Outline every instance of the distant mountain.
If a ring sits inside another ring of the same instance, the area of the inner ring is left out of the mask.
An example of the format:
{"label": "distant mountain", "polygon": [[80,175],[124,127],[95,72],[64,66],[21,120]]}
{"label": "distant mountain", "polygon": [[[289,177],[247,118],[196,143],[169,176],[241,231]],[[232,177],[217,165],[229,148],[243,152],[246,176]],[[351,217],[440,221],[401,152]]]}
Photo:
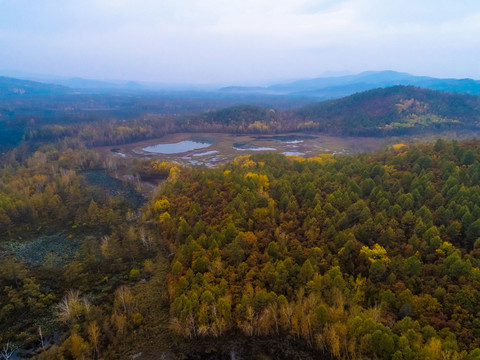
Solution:
{"label": "distant mountain", "polygon": [[[377,88],[383,88],[400,85],[406,86],[410,85],[435,90],[476,95],[480,95],[480,81],[472,79],[442,79],[424,76],[416,76],[406,73],[391,71],[368,71],[355,75],[323,77],[296,81],[268,86],[230,86],[219,89],[213,86],[181,84],[174,85],[161,83],[137,81],[115,81],[87,79],[78,77],[70,78],[64,78],[52,76],[31,75],[6,77],[0,77],[0,96],[28,94],[32,95],[73,93],[90,94],[144,95],[149,94],[164,95],[194,93],[196,97],[207,95],[208,97],[222,99],[242,96],[250,100],[260,96],[281,98],[297,101],[314,101],[335,99]],[[246,104],[259,103],[254,101],[247,101]],[[27,79],[29,80],[21,80],[17,78]]]}
{"label": "distant mountain", "polygon": [[72,78],[54,78],[49,81],[53,83],[73,88],[83,93],[99,93],[103,94],[129,92],[129,93],[159,91],[168,89],[168,86],[161,84],[154,84],[132,81],[108,81],[89,79],[76,77]]}
{"label": "distant mountain", "polygon": [[469,79],[440,79],[423,76],[416,76],[405,73],[390,71],[369,71],[354,75],[331,77],[326,77],[304,80],[300,80],[289,83],[279,84],[266,87],[232,87],[219,89],[223,92],[269,94],[314,97],[321,99],[332,99],[347,96],[358,92],[370,90],[375,88],[396,86],[397,85],[410,85],[435,90],[476,95],[480,95],[480,81]]}
{"label": "distant mountain", "polygon": [[270,133],[288,131],[310,130],[345,136],[384,136],[422,133],[426,131],[461,130],[480,130],[480,97],[469,95],[443,92],[410,86],[395,86],[386,88],[378,88],[339,99],[320,102],[292,110],[275,110],[251,106],[238,106],[185,118],[182,123],[183,130],[194,129],[206,129],[256,133],[261,132]]}
{"label": "distant mountain", "polygon": [[80,89],[111,89],[116,88],[123,85],[116,84],[105,81],[85,79],[84,78],[74,77],[76,78],[54,79],[52,81],[53,83],[73,88]]}
{"label": "distant mountain", "polygon": [[0,97],[6,97],[28,95],[42,95],[65,94],[72,93],[73,90],[61,85],[48,84],[34,81],[24,80],[13,78],[0,76]]}
{"label": "distant mountain", "polygon": [[170,84],[155,82],[136,81],[114,80],[105,80],[89,79],[78,77],[66,78],[68,77],[43,76],[33,75],[33,77],[23,77],[36,81],[60,85],[72,88],[84,94],[103,94],[118,93],[116,94],[127,93],[131,94],[140,93],[169,93],[183,91],[213,92],[217,90],[217,86],[213,85]]}
{"label": "distant mountain", "polygon": [[230,87],[225,87],[220,89],[220,91],[227,93],[253,93],[258,92],[262,93],[267,91],[266,88],[262,87],[254,87],[232,86],[228,86]]}
{"label": "distant mountain", "polygon": [[[87,79],[79,77],[73,77],[71,78],[45,75],[25,74],[13,72],[11,76],[8,72],[6,76],[0,76],[0,91],[3,90],[2,83],[14,83],[29,82],[34,84],[40,90],[39,84],[42,84],[45,91],[30,91],[29,94],[41,95],[55,93],[70,93],[93,94],[126,94],[130,95],[135,94],[170,94],[185,91],[210,92],[215,93],[217,88],[213,85],[209,86],[183,85],[173,85],[153,82],[131,81],[124,81]],[[14,92],[14,94],[27,93],[22,91]],[[51,92],[48,91],[48,87],[54,87]],[[14,90],[19,86],[13,86]],[[0,92],[0,96],[5,94]],[[63,88],[64,92],[59,90]]]}

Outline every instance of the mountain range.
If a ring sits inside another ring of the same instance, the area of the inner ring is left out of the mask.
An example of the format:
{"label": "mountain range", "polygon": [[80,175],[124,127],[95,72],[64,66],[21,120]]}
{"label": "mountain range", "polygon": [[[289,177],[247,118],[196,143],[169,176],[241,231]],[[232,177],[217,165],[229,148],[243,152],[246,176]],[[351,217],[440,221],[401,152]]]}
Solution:
{"label": "mountain range", "polygon": [[8,96],[80,93],[84,94],[117,92],[118,93],[172,93],[182,91],[194,91],[200,93],[207,93],[211,96],[221,97],[238,96],[278,96],[294,98],[308,98],[318,101],[339,98],[359,92],[399,85],[410,85],[435,90],[476,95],[480,95],[480,81],[472,79],[445,79],[414,75],[390,70],[386,71],[368,71],[353,75],[315,78],[276,84],[264,87],[260,86],[247,87],[239,86],[232,86],[216,89],[211,86],[206,87],[198,86],[177,86],[158,83],[152,83],[132,81],[106,81],[77,78],[31,77],[27,81],[9,77],[0,77],[0,96]]}
{"label": "mountain range", "polygon": [[234,93],[248,93],[278,95],[284,95],[304,97],[312,97],[318,100],[323,100],[344,97],[352,94],[377,88],[381,88],[399,85],[410,85],[435,90],[476,95],[480,95],[480,81],[471,79],[442,79],[424,76],[416,76],[405,73],[393,71],[369,71],[354,75],[331,77],[325,77],[303,80],[299,80],[288,83],[276,84],[266,87],[224,87],[219,91]]}

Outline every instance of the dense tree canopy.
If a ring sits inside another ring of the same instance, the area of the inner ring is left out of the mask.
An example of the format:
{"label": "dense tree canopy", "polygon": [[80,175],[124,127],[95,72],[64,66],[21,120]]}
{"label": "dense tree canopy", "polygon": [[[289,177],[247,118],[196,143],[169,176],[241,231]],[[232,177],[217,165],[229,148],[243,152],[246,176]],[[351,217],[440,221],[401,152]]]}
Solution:
{"label": "dense tree canopy", "polygon": [[[95,175],[105,165],[96,153],[86,150],[73,151],[44,147],[30,155],[17,148],[6,157],[0,173],[0,206],[2,238],[0,264],[0,342],[36,349],[40,359],[122,358],[150,349],[180,356],[191,354],[196,345],[218,343],[215,339],[276,339],[310,349],[318,356],[355,359],[432,359],[443,358],[474,359],[479,358],[480,336],[479,306],[480,302],[480,157],[479,142],[451,143],[440,140],[434,144],[415,147],[399,146],[370,155],[346,156],[319,155],[308,159],[271,154],[247,155],[217,169],[187,168],[156,160],[139,162],[133,170],[148,179],[162,179],[154,197],[142,208],[132,202],[125,193],[107,194]],[[11,246],[12,241],[28,246],[30,237],[61,230],[70,246],[76,246],[73,256],[59,257],[58,244],[46,242],[52,251],[33,255]]]}
{"label": "dense tree canopy", "polygon": [[[368,156],[303,159],[267,154],[237,158],[235,162],[217,170],[184,170],[179,180],[165,188],[144,212],[144,217],[157,225],[159,233],[173,255],[167,287],[171,301],[170,313],[175,331],[186,337],[217,337],[230,331],[239,332],[247,336],[289,336],[303,339],[312,347],[325,350],[340,358],[422,359],[453,356],[475,358],[480,342],[480,324],[477,320],[480,297],[479,217],[480,213],[480,155],[476,143],[445,143],[440,140],[435,145],[399,150]],[[157,206],[160,201],[169,203],[168,208]]]}

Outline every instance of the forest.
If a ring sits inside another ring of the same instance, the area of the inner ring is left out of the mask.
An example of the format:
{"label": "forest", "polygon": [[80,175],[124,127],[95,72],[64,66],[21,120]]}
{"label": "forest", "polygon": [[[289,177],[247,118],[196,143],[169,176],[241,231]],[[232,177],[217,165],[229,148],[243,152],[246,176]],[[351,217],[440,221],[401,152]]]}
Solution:
{"label": "forest", "polygon": [[147,205],[145,216],[155,222],[173,257],[167,279],[173,330],[187,338],[218,337],[233,330],[247,336],[279,336],[302,340],[309,346],[340,359],[398,359],[479,358],[479,337],[478,304],[480,231],[478,190],[480,175],[478,142],[462,144],[437,141],[436,145],[400,150],[370,156],[300,159],[269,155],[240,157],[232,164],[218,170],[189,172],[178,182],[170,185]]}
{"label": "forest", "polygon": [[0,0],[0,360],[480,360],[480,0],[457,1],[305,0],[190,1],[160,0]]}
{"label": "forest", "polygon": [[[264,134],[313,131],[345,136],[442,135],[445,130],[474,133],[479,125],[478,97],[398,86],[300,107],[271,108],[249,104],[220,109],[230,98],[213,100],[201,96],[187,101],[184,113],[175,113],[182,103],[181,98],[145,98],[140,102],[129,95],[66,94],[5,97],[1,102],[0,207],[0,358],[57,359],[335,359],[480,359],[480,142],[476,140],[440,140],[414,145],[408,141],[366,154],[353,155],[309,154],[304,157],[265,153],[241,156],[216,168],[186,167],[157,158],[121,157],[109,150],[102,152],[95,148],[149,139],[179,132],[224,132],[236,134]],[[117,171],[129,175],[119,181]]]}
{"label": "forest", "polygon": [[[410,359],[480,359],[480,292],[480,153],[478,141],[457,142],[438,140],[435,144],[415,146],[401,145],[371,154],[345,156],[324,154],[308,158],[271,154],[246,155],[216,169],[191,168],[154,160],[138,161],[132,168],[139,178],[156,179],[159,187],[150,199],[132,195],[121,186],[112,193],[113,183],[102,184],[95,173],[104,173],[105,163],[95,151],[44,146],[31,154],[17,147],[2,158],[0,193],[1,254],[0,263],[0,341],[4,352],[14,348],[19,356],[43,359],[110,359],[134,356],[176,358],[208,358],[209,354],[229,359],[235,343],[240,356],[263,358]],[[43,243],[43,254],[22,251],[43,235],[55,240]],[[284,353],[257,353],[254,346],[260,342],[271,344],[262,348],[278,349],[289,344]],[[63,242],[75,250],[68,256],[59,250]]]}

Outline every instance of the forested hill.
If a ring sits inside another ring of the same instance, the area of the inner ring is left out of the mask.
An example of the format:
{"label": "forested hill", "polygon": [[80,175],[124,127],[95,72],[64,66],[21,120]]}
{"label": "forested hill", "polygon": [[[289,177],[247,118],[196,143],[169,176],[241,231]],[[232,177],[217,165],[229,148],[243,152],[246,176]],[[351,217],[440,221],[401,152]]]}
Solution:
{"label": "forested hill", "polygon": [[0,97],[7,97],[25,95],[57,95],[71,93],[74,91],[67,87],[59,85],[49,84],[26,80],[22,80],[8,77],[0,76]]}
{"label": "forested hill", "polygon": [[249,132],[271,132],[309,130],[314,130],[337,135],[370,136],[383,136],[420,133],[426,131],[439,131],[448,129],[465,130],[478,130],[480,117],[480,97],[468,95],[442,92],[409,86],[395,86],[387,88],[381,88],[359,93],[340,99],[316,103],[311,105],[293,110],[277,111],[260,107],[245,106],[229,108],[183,119],[182,129],[187,130],[192,128]]}
{"label": "forested hill", "polygon": [[341,99],[318,103],[294,111],[295,116],[307,122],[311,121],[318,125],[319,130],[334,133],[354,135],[382,135],[414,133],[424,130],[461,129],[478,129],[480,117],[480,97],[468,95],[436,91],[410,86],[395,86],[387,88],[376,89],[352,95]]}
{"label": "forested hill", "polygon": [[180,181],[169,185],[151,201],[144,215],[156,228],[172,255],[170,272],[167,277],[172,329],[185,338],[221,338],[232,332],[254,339],[262,336],[302,340],[312,348],[330,353],[338,359],[480,359],[480,324],[478,320],[480,300],[480,205],[479,188],[480,170],[478,142],[448,144],[439,139],[435,145],[409,149],[405,147],[381,154],[344,157],[319,156],[307,159],[267,154],[240,157],[223,168],[204,171],[184,171],[179,177]]}

